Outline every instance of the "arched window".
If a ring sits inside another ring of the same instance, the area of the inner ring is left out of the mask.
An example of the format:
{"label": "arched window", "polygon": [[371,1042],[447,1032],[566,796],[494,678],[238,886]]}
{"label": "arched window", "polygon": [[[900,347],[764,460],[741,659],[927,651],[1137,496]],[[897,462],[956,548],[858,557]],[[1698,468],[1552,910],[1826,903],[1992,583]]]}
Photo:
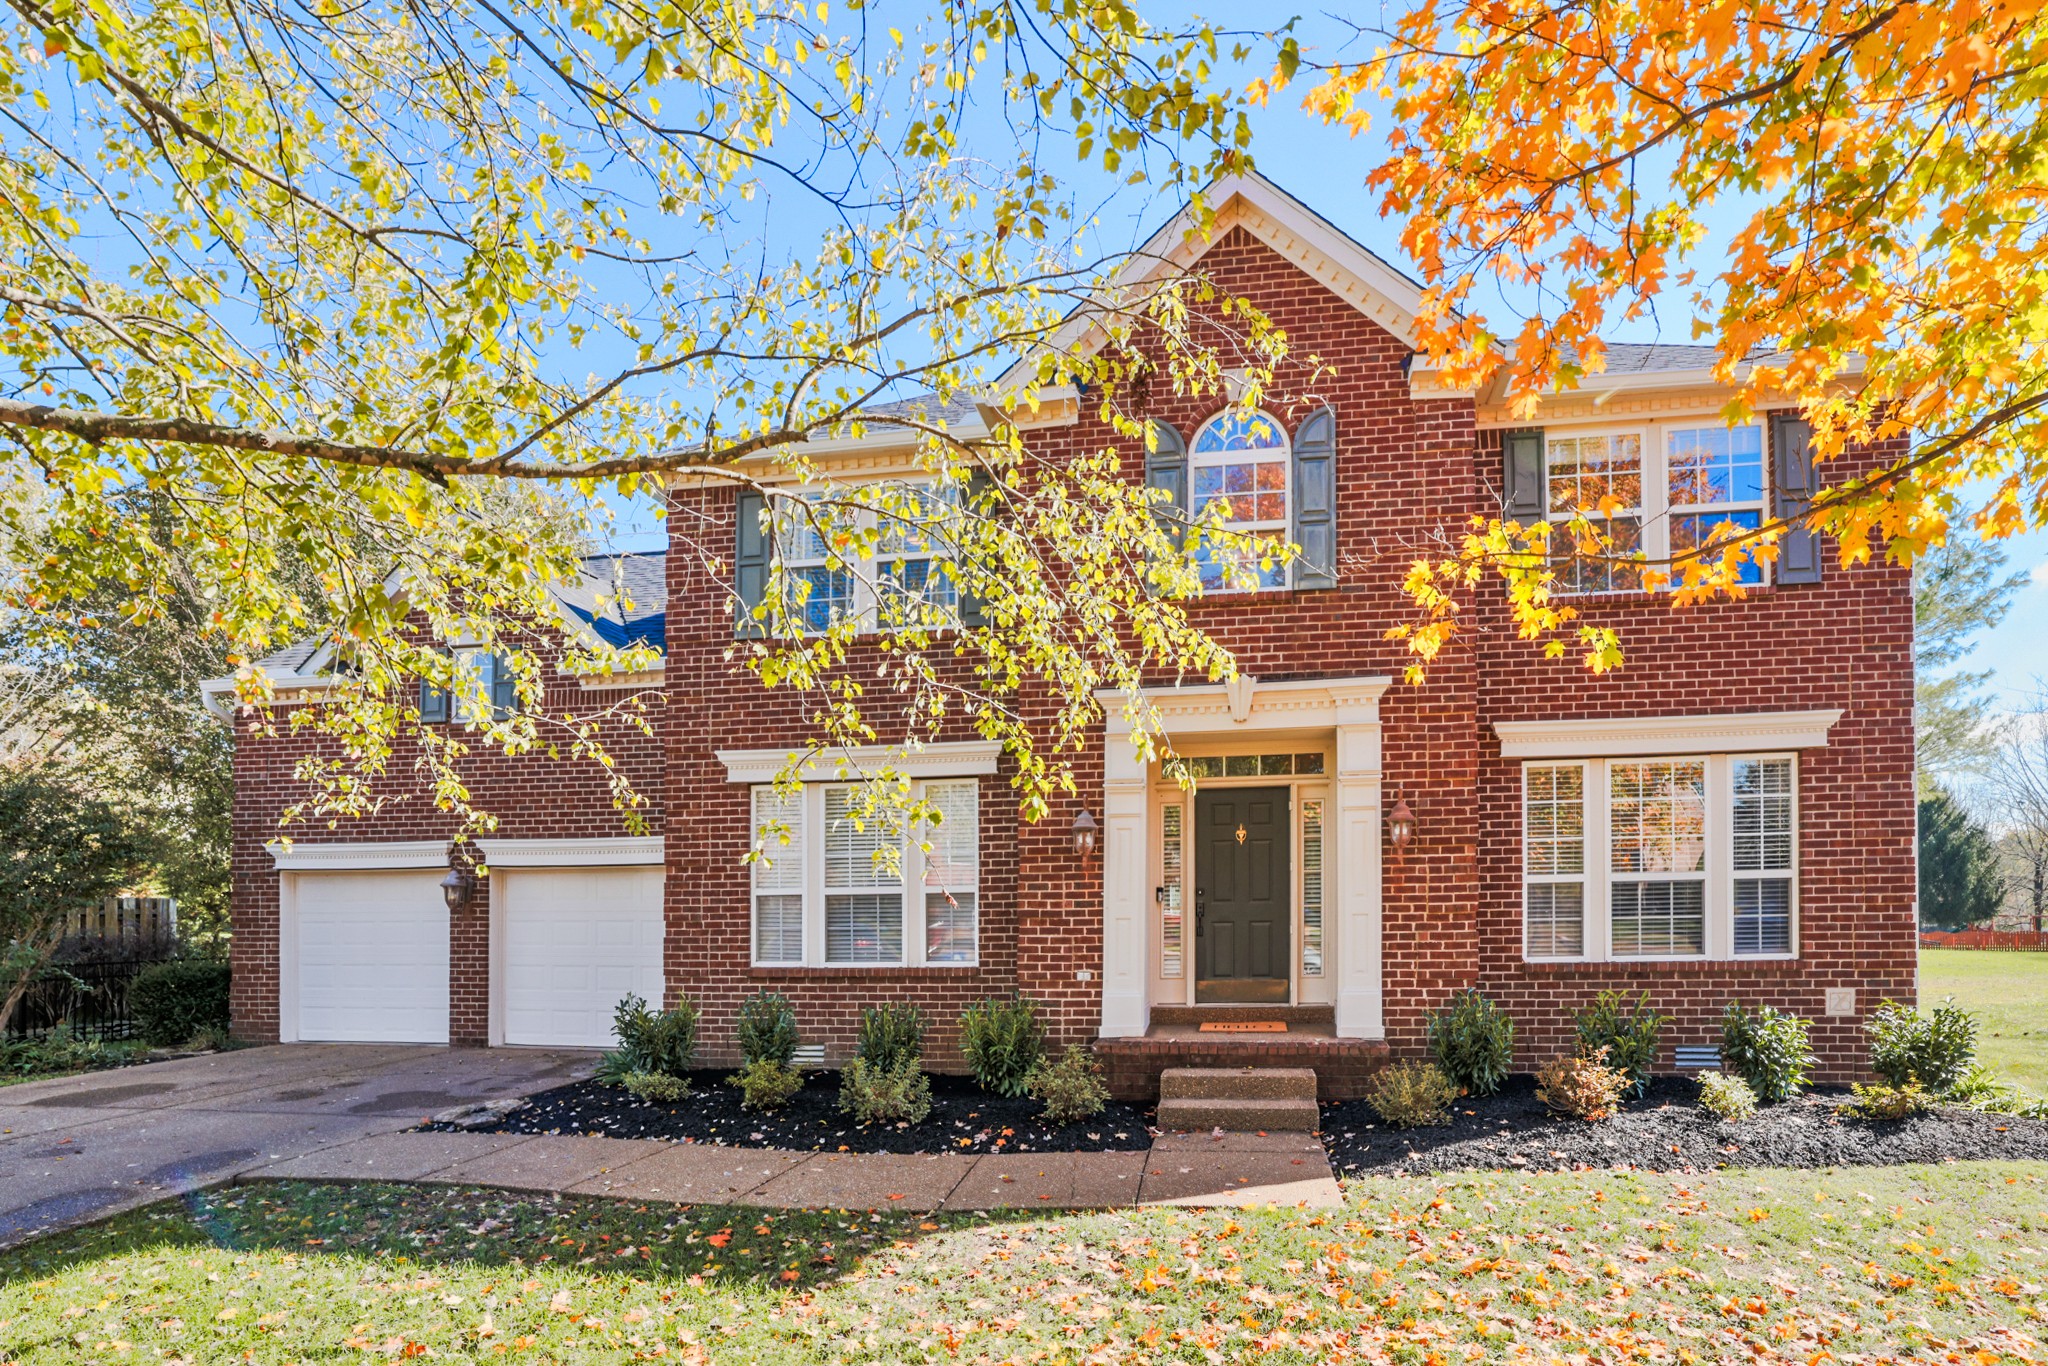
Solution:
{"label": "arched window", "polygon": [[[1287,434],[1277,419],[1261,411],[1247,415],[1231,409],[1210,420],[1197,434],[1189,455],[1193,513],[1198,517],[1217,506],[1225,527],[1285,544],[1290,532],[1290,447]],[[1212,592],[1287,587],[1288,567],[1269,554],[1263,567],[1256,551],[1227,548],[1204,540],[1195,553],[1204,590]]]}

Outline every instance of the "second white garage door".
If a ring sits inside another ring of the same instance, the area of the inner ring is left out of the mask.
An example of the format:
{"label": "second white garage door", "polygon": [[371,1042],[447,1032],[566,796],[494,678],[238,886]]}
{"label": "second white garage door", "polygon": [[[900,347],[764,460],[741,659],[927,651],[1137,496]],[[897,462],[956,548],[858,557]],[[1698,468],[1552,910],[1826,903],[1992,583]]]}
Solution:
{"label": "second white garage door", "polygon": [[663,874],[659,868],[597,868],[554,870],[501,870],[493,878],[503,878],[504,982],[504,1041],[509,1044],[613,1047],[612,1012],[623,996],[634,993],[658,1007],[663,997]]}

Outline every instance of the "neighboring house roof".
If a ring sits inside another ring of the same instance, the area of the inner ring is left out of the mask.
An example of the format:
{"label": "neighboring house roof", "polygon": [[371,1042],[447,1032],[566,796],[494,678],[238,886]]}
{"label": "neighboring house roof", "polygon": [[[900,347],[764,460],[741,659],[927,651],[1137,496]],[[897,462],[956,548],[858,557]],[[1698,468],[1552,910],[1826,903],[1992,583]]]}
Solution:
{"label": "neighboring house roof", "polygon": [[585,557],[583,578],[575,585],[558,585],[553,592],[568,625],[586,630],[602,644],[617,648],[645,645],[658,650],[665,648],[666,582],[666,553],[657,551]]}
{"label": "neighboring house roof", "polygon": [[[623,648],[643,646],[665,651],[666,604],[666,551],[586,555],[581,578],[574,584],[556,585],[552,591],[565,630],[585,637],[588,644]],[[327,636],[315,634],[254,661],[279,692],[322,686],[330,681],[324,671],[332,644]],[[234,697],[234,678],[203,680],[200,691],[210,707],[220,710]]]}

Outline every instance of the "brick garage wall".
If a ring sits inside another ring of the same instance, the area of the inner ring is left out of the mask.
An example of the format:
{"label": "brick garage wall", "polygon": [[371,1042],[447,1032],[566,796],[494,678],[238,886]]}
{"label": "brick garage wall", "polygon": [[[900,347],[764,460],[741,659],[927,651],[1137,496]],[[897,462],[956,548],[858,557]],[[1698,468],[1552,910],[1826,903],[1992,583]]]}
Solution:
{"label": "brick garage wall", "polygon": [[[1839,1080],[1866,1075],[1864,1021],[1884,997],[1911,1002],[1917,986],[1911,571],[1889,566],[1841,568],[1830,545],[1821,583],[1754,590],[1747,599],[1676,609],[1657,599],[1622,594],[1583,601],[1588,618],[1620,629],[1627,666],[1604,677],[1541,660],[1532,646],[1514,639],[1501,603],[1489,599],[1480,618],[1478,984],[1507,1008],[1518,1022],[1518,1062],[1527,1068],[1571,1046],[1568,1013],[1606,987],[1649,992],[1652,1006],[1674,1018],[1664,1037],[1662,1067],[1672,1069],[1675,1045],[1717,1043],[1721,1011],[1730,1000],[1772,1004],[1810,1018],[1822,1078]],[[1521,762],[1501,759],[1494,722],[1841,708],[1826,748],[1803,751],[1798,758],[1799,955],[1796,961],[1642,965],[1525,964],[1521,959]],[[1498,433],[1485,433],[1478,463],[1479,479],[1496,484],[1500,477]],[[1829,987],[1856,990],[1856,1016],[1828,1018],[1824,998]]]}
{"label": "brick garage wall", "polygon": [[[297,707],[283,706],[267,718],[248,713],[236,715],[232,869],[232,1018],[235,1037],[252,1042],[274,1042],[278,1036],[278,931],[280,876],[265,845],[280,837],[280,815],[310,794],[292,770],[303,755],[339,756],[337,746],[290,722]],[[614,806],[607,772],[595,762],[472,752],[459,765],[476,805],[498,817],[497,838],[603,838],[626,833],[626,815]],[[554,652],[546,651],[547,707],[552,713],[588,712],[643,696],[653,736],[616,721],[602,730],[607,749],[648,805],[642,808],[649,835],[663,834],[666,775],[660,736],[669,719],[662,697],[628,690],[587,691],[556,673]],[[415,751],[402,743],[378,787],[386,802],[374,814],[355,819],[300,821],[288,829],[300,844],[451,839],[459,823],[423,793],[415,776]],[[480,890],[451,920],[451,1042],[482,1046],[488,1033],[488,893]]]}

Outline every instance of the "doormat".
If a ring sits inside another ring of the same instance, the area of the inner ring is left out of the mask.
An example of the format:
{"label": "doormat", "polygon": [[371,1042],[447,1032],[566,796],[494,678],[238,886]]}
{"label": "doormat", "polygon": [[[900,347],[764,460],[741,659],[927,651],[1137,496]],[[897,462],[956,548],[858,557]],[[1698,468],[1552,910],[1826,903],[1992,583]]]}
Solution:
{"label": "doormat", "polygon": [[1250,1034],[1285,1033],[1289,1027],[1283,1021],[1209,1021],[1199,1024],[1198,1032],[1211,1033]]}

